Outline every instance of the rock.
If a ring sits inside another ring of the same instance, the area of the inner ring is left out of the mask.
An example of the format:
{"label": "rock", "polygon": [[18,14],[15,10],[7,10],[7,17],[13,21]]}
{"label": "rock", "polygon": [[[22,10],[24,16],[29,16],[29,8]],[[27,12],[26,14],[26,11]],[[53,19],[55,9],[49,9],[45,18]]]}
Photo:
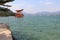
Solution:
{"label": "rock", "polygon": [[2,23],[0,23],[0,40],[13,40],[11,33],[11,31],[7,25]]}

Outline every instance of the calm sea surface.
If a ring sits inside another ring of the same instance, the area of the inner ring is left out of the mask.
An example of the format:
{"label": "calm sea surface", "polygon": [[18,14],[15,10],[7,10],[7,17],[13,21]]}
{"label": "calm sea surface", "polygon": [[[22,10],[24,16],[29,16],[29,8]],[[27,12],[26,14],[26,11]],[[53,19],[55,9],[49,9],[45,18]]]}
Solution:
{"label": "calm sea surface", "polygon": [[0,17],[0,23],[5,23],[9,25],[13,35],[16,39],[17,40],[60,40],[60,16],[25,16],[24,18],[20,18],[10,17]]}

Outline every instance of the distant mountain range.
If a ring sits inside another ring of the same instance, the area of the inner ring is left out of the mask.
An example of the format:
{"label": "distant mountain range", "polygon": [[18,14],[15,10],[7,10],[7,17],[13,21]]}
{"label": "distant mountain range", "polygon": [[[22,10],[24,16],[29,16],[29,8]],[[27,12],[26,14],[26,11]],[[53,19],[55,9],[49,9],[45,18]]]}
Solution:
{"label": "distant mountain range", "polygon": [[44,11],[46,12],[38,12],[34,14],[29,14],[25,12],[24,11],[24,15],[29,15],[40,16],[60,16],[60,11],[54,12],[48,12]]}
{"label": "distant mountain range", "polygon": [[34,15],[45,16],[60,16],[60,11],[56,12],[39,12]]}

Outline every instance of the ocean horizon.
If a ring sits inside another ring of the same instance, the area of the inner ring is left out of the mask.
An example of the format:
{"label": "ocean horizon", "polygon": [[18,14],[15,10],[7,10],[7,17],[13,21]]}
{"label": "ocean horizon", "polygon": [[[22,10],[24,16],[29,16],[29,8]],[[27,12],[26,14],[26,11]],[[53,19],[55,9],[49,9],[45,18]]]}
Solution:
{"label": "ocean horizon", "polygon": [[25,16],[22,18],[17,18],[10,16],[12,17],[0,17],[0,23],[4,23],[8,24],[11,30],[13,35],[16,39],[17,40],[59,40],[60,38],[60,16]]}

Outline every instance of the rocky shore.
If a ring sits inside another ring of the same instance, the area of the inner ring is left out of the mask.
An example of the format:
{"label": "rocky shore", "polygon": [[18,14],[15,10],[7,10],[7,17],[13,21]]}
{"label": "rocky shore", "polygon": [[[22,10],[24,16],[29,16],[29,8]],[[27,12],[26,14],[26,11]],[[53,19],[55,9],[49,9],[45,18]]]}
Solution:
{"label": "rocky shore", "polygon": [[11,33],[11,31],[8,26],[8,25],[1,23],[0,24],[0,40],[15,40]]}

